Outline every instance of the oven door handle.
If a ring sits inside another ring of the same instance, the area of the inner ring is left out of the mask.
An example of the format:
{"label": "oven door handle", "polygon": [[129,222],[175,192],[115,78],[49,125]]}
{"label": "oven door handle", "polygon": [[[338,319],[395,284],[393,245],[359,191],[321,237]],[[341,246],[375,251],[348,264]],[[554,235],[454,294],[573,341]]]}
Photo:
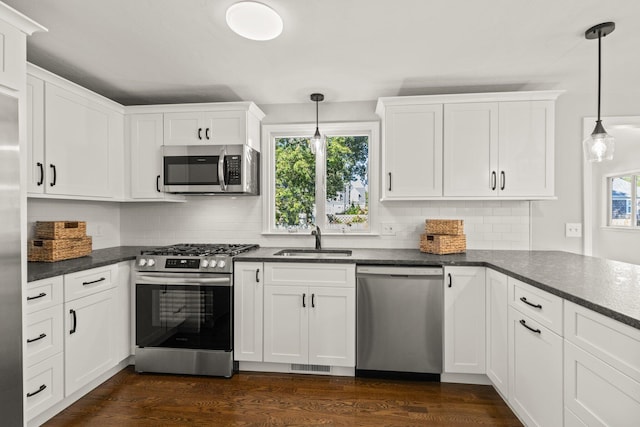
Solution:
{"label": "oven door handle", "polygon": [[156,284],[179,285],[205,285],[214,284],[231,286],[231,274],[229,277],[217,278],[178,278],[170,276],[158,275],[140,275],[136,277],[136,284],[151,284],[158,285]]}

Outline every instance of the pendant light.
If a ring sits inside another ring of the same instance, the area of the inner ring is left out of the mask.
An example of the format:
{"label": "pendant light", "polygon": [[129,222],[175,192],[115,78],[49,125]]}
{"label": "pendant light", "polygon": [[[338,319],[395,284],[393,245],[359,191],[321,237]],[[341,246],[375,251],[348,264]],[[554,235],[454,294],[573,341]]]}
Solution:
{"label": "pendant light", "polygon": [[323,139],[319,131],[318,116],[318,103],[324,101],[324,95],[320,93],[314,93],[310,95],[310,99],[316,103],[316,127],[314,136],[310,139],[310,148],[312,153],[315,154],[321,150],[323,143]]}
{"label": "pendant light", "polygon": [[615,146],[614,138],[606,132],[602,125],[600,116],[601,82],[601,39],[614,31],[615,27],[615,22],[606,22],[594,26],[588,29],[585,33],[585,39],[598,39],[598,114],[595,127],[590,137],[584,140],[583,145],[585,157],[589,162],[601,162],[604,160],[612,160]]}

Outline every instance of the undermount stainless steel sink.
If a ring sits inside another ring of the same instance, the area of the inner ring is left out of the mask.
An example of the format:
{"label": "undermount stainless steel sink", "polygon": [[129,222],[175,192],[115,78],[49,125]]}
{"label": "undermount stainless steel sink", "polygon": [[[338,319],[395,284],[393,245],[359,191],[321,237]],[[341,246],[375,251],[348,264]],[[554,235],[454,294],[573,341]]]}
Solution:
{"label": "undermount stainless steel sink", "polygon": [[284,249],[277,252],[273,255],[278,256],[303,257],[347,257],[352,255],[352,250],[330,249]]}

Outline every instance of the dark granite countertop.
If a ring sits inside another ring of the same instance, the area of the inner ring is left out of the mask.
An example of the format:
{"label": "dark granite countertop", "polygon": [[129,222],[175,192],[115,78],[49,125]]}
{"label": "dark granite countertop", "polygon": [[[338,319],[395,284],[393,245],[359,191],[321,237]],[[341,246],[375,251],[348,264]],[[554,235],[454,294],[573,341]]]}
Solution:
{"label": "dark granite countertop", "polygon": [[352,257],[341,257],[331,258],[326,255],[322,258],[273,256],[273,254],[283,248],[262,248],[235,257],[236,261],[322,262],[382,265],[483,266],[489,267],[522,281],[631,326],[640,329],[640,265],[631,264],[558,251],[525,251],[469,250],[466,254],[443,255],[425,254],[416,249],[353,249]]}
{"label": "dark granite countertop", "polygon": [[[351,257],[333,257],[326,255],[321,258],[273,256],[280,248],[261,248],[236,256],[235,261],[255,261],[349,263],[376,265],[469,266],[484,266],[492,268],[522,281],[631,326],[640,329],[640,265],[631,264],[557,251],[517,251],[471,250],[464,254],[446,255],[425,254],[416,249],[354,249]],[[53,263],[28,262],[28,282],[103,266],[134,259],[145,246],[123,246],[96,250],[90,256]]]}
{"label": "dark granite countertop", "polygon": [[133,260],[140,252],[145,247],[137,246],[122,246],[95,250],[91,254],[91,255],[79,258],[55,262],[28,262],[28,267],[27,282],[33,281],[90,269],[129,260]]}

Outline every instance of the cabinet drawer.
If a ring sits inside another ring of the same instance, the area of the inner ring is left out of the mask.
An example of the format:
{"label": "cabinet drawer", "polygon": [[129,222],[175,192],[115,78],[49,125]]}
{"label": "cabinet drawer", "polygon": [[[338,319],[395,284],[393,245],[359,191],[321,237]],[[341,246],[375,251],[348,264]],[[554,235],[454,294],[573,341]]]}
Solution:
{"label": "cabinet drawer", "polygon": [[30,366],[40,362],[49,357],[63,350],[63,325],[62,306],[59,305],[43,310],[26,315],[25,341],[26,339],[25,366]]}
{"label": "cabinet drawer", "polygon": [[265,285],[318,286],[345,287],[355,287],[355,264],[331,264],[309,263],[265,263]]}
{"label": "cabinet drawer", "polygon": [[594,427],[619,426],[637,426],[640,418],[640,382],[621,372],[569,342],[565,341],[564,385],[564,404],[572,413],[586,425]]}
{"label": "cabinet drawer", "polygon": [[567,301],[565,305],[565,338],[574,344],[606,362],[618,370],[631,377],[636,381],[640,382],[640,330],[619,322],[571,302]]}
{"label": "cabinet drawer", "polygon": [[26,312],[27,314],[54,306],[63,302],[63,293],[64,289],[63,280],[63,276],[56,276],[56,277],[34,281],[27,283],[26,290],[23,297],[26,299]]}
{"label": "cabinet drawer", "polygon": [[540,323],[547,328],[561,336],[563,335],[563,330],[562,326],[563,318],[563,300],[559,297],[539,289],[513,278],[509,277],[508,281],[509,285],[509,297],[510,305]]}
{"label": "cabinet drawer", "polygon": [[102,267],[65,275],[64,279],[65,301],[70,301],[78,298],[96,293],[114,286],[117,279],[117,263],[106,267]]}
{"label": "cabinet drawer", "polygon": [[26,377],[24,383],[24,392],[27,396],[26,401],[26,419],[29,420],[40,414],[63,399],[63,353],[58,354],[26,369]]}

